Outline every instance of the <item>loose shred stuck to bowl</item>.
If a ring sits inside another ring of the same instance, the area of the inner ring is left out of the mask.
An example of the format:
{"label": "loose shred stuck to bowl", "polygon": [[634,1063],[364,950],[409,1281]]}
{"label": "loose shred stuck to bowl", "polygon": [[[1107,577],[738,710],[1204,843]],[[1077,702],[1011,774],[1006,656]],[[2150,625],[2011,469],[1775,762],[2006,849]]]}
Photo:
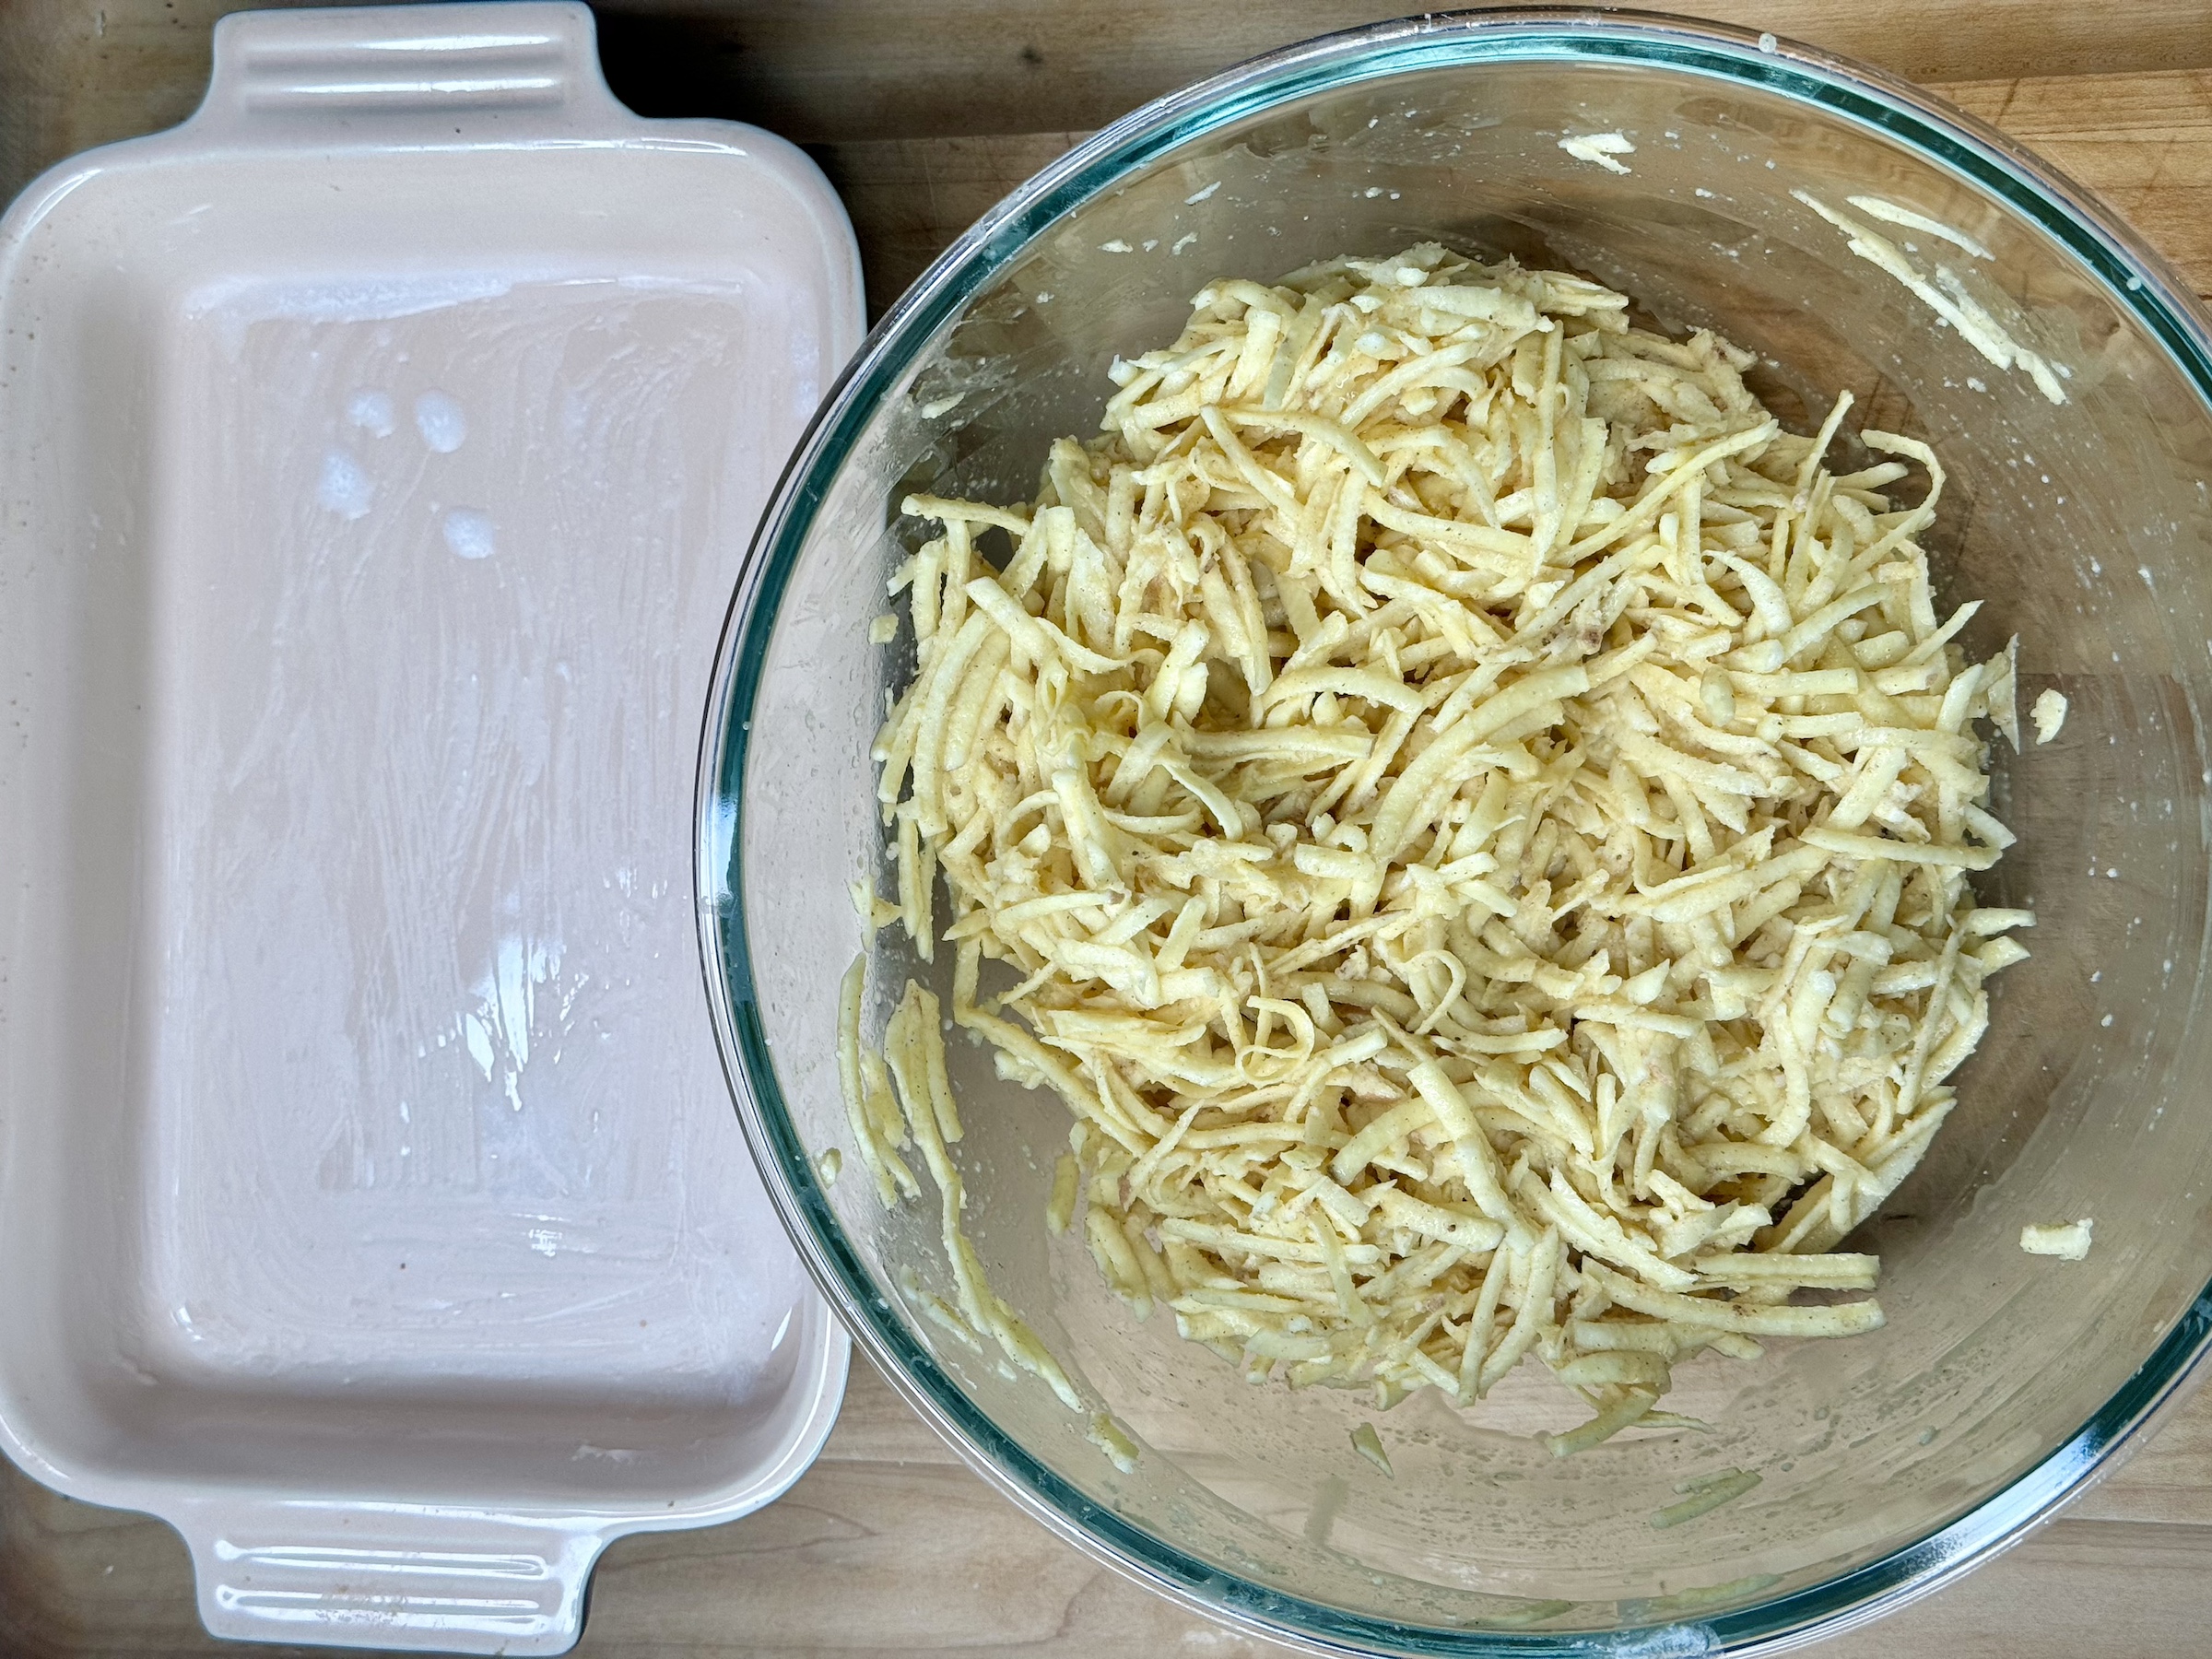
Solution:
{"label": "loose shred stuck to bowl", "polygon": [[[1672,1367],[1701,1349],[1750,1358],[1763,1336],[1848,1335],[1882,1323],[1871,1295],[1795,1306],[1793,1291],[1871,1292],[1877,1258],[1833,1249],[1917,1164],[1954,1102],[1946,1082],[1986,1027],[1985,976],[2027,954],[2006,936],[2032,912],[1979,908],[1968,884],[2012,839],[1987,811],[1983,717],[2018,743],[2012,649],[1971,664],[1953,641],[1977,606],[1939,618],[1919,536],[1935,519],[1944,472],[1924,443],[1875,430],[1858,436],[1885,460],[1839,477],[1825,469],[1851,398],[1811,438],[1785,432],[1740,378],[1752,357],[1705,332],[1677,342],[1629,325],[1624,297],[1574,276],[1479,265],[1430,246],[1205,288],[1179,341],[1116,367],[1100,440],[1055,443],[1033,507],[909,499],[904,510],[942,527],[890,583],[906,595],[917,664],[876,746],[899,872],[895,902],[857,894],[870,924],[900,922],[922,958],[953,947],[951,1020],[994,1045],[1002,1076],[1057,1092],[1075,1118],[1048,1220],[1081,1230],[1102,1272],[1140,1317],[1165,1302],[1182,1331],[1259,1378],[1371,1386],[1383,1406],[1425,1384],[1469,1405],[1534,1352],[1595,1413],[1551,1443],[1563,1454],[1660,1415]],[[888,1204],[919,1191],[900,1150],[916,1140],[942,1194],[945,1241],[964,1319],[1072,1399],[1067,1379],[988,1286],[964,1237],[935,997],[911,985],[878,1059],[859,1042],[857,964],[841,1031],[853,1138]],[[1013,550],[995,570],[978,538],[996,527]],[[1926,483],[1910,507],[1887,494],[1917,467]],[[1015,982],[984,993],[986,959]]]}
{"label": "loose shred stuck to bowl", "polygon": [[2070,1261],[2080,1261],[2087,1258],[2092,1243],[2093,1218],[2085,1218],[2069,1223],[2030,1225],[2022,1229],[2019,1243],[2022,1251],[2031,1254],[2053,1256]]}

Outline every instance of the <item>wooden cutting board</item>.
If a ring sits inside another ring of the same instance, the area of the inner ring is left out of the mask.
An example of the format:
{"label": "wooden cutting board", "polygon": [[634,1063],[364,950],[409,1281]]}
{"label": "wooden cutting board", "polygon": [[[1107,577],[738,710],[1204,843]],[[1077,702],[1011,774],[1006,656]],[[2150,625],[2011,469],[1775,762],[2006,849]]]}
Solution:
{"label": "wooden cutting board", "polygon": [[[863,247],[872,306],[878,310],[971,220],[1087,130],[1183,81],[1298,37],[1398,14],[1405,0],[1253,0],[1214,6],[1168,0],[604,0],[598,8],[610,81],[641,112],[750,119],[809,145],[845,198]],[[860,1360],[842,1415],[822,1459],[783,1500],[721,1529],[629,1538],[610,1548],[596,1576],[581,1655],[729,1659],[991,1651],[1008,1659],[1141,1659],[1175,1651],[1230,1658],[1283,1652],[1196,1619],[1092,1564],[982,1485]],[[1767,0],[1677,7],[1807,40],[1920,80],[2012,134],[2126,214],[2201,292],[2212,291],[2212,5],[2206,0]],[[2054,1523],[1963,1582],[1876,1627],[1810,1650],[1823,1659],[2095,1659],[2212,1651],[2212,1398],[2182,1407],[2150,1447]],[[208,30],[224,0],[0,0],[0,197],[76,149],[168,125],[188,114],[206,82]],[[223,1651],[199,1630],[183,1545],[160,1523],[64,1500],[0,1465],[0,1655],[185,1654]]]}

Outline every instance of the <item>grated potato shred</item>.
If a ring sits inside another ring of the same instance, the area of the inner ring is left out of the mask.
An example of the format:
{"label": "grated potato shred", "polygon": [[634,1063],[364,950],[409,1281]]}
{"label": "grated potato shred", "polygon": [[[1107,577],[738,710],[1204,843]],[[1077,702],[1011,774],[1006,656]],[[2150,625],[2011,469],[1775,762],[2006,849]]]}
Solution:
{"label": "grated potato shred", "polygon": [[[1914,1167],[1954,1104],[1948,1078],[1986,1027],[1985,976],[2027,954],[2008,935],[2033,912],[1978,908],[1968,884],[2012,839],[1989,811],[1982,718],[2017,742],[2013,649],[1975,664],[1953,641],[1977,606],[1939,616],[1921,546],[1944,483],[1937,457],[1910,437],[1863,431],[1879,464],[1840,477],[1823,465],[1852,402],[1846,394],[1814,437],[1787,433],[1743,382],[1751,357],[1708,332],[1677,341],[1630,325],[1624,297],[1575,276],[1473,263],[1433,245],[1204,288],[1174,345],[1115,365],[1100,439],[1054,444],[1037,501],[1018,509],[916,496],[903,507],[940,530],[898,571],[916,665],[876,746],[898,894],[854,896],[869,926],[900,924],[924,959],[952,950],[950,1019],[994,1047],[1001,1076],[1058,1094],[1075,1120],[1047,1219],[1082,1237],[1118,1295],[1259,1378],[1371,1387],[1384,1406],[1425,1385],[1470,1405],[1533,1353],[1595,1414],[1552,1446],[1564,1454],[1642,1422],[1691,1354],[1756,1357],[1761,1337],[1843,1335],[1879,1325],[1876,1257],[1835,1250]],[[857,1043],[857,964],[841,1045],[855,1150],[891,1205],[920,1191],[901,1147],[916,1144],[939,1187],[963,1320],[1069,1396],[1066,1380],[988,1285],[963,1235],[936,999],[911,984],[880,1058]],[[1915,466],[1928,480],[1916,506],[1887,493]],[[1013,545],[1002,570],[978,542],[994,526]],[[984,995],[985,960],[1017,982]]]}

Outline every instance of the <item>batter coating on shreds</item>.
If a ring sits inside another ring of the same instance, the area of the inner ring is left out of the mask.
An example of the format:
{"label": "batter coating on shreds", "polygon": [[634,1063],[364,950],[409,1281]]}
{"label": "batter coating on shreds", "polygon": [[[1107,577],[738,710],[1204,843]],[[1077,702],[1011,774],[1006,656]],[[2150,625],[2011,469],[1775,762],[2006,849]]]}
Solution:
{"label": "batter coating on shreds", "polygon": [[[1056,1091],[1075,1117],[1050,1220],[1080,1225],[1103,1274],[1140,1316],[1165,1302],[1182,1331],[1259,1377],[1371,1386],[1384,1406],[1425,1384],[1470,1405],[1533,1352],[1595,1414],[1553,1446],[1575,1451],[1655,1414],[1675,1364],[1705,1348],[1747,1358],[1765,1335],[1842,1335],[1881,1324],[1874,1299],[1792,1306],[1794,1288],[1871,1291],[1877,1259],[1833,1249],[1917,1164],[1954,1101],[1946,1081],[1987,1025],[1986,975],[2027,954],[2006,935],[2033,913],[1979,908],[1966,882],[2012,840],[1988,811],[1983,718],[2018,743],[2012,650],[1970,664],[1953,641],[1977,606],[1939,618],[1918,537],[1934,520],[1944,475],[1924,444],[1873,430],[1858,436],[1887,461],[1839,477],[1824,467],[1851,399],[1811,437],[1787,433],[1742,382],[1752,357],[1706,332],[1678,342],[1629,325],[1626,298],[1575,276],[1475,263],[1435,246],[1205,288],[1175,344],[1116,366],[1100,439],[1054,444],[1037,502],[1018,510],[917,497],[904,506],[942,530],[899,571],[917,664],[876,746],[900,878],[896,902],[858,895],[873,926],[900,921],[923,958],[954,947],[951,1019],[994,1045],[1002,1076]],[[857,975],[843,1028],[853,1133],[888,1203],[919,1188],[899,1151],[917,1136],[940,1181],[960,1319],[1035,1370],[1034,1337],[992,1293],[961,1234],[935,999],[911,986],[880,1065],[859,1045]],[[1928,478],[1917,506],[1887,496],[1915,465]],[[1003,571],[977,547],[990,525],[1014,542]],[[1018,982],[982,995],[985,959]]]}

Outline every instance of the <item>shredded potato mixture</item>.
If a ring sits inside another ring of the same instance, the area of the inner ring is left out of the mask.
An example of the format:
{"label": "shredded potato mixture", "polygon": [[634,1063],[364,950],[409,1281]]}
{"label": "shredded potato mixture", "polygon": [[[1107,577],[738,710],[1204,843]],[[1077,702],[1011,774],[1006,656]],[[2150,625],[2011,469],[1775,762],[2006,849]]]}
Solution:
{"label": "shredded potato mixture", "polygon": [[[1948,1077],[1986,1026],[1985,976],[2027,953],[2005,935],[2032,913],[1978,908],[1966,882],[2012,839],[1989,814],[1981,717],[2017,741],[2012,653],[1970,664],[1951,641],[1977,606],[1938,617],[1922,547],[1944,475],[1923,443],[1866,430],[1885,463],[1840,477],[1822,467],[1849,396],[1812,438],[1784,432],[1740,378],[1752,358],[1708,333],[1677,342],[1629,325],[1625,298],[1574,276],[1479,265],[1428,246],[1205,288],[1174,345],[1116,366],[1101,439],[1054,444],[1039,500],[1021,510],[917,497],[904,506],[943,530],[899,571],[918,660],[876,748],[899,872],[896,903],[856,894],[874,925],[900,921],[922,958],[953,949],[951,1019],[994,1046],[1001,1076],[1056,1092],[1075,1118],[1046,1219],[1081,1231],[1105,1277],[1140,1317],[1156,1308],[1257,1378],[1371,1386],[1383,1406],[1425,1384],[1470,1404],[1533,1352],[1595,1411],[1553,1448],[1575,1451],[1655,1414],[1674,1365],[1703,1348],[1750,1358],[1760,1336],[1847,1335],[1882,1323],[1871,1296],[1794,1306],[1794,1290],[1871,1291],[1877,1259],[1833,1249],[1915,1166],[1953,1104]],[[855,1147],[890,1204],[919,1189],[899,1150],[917,1137],[939,1187],[960,1309],[935,1309],[1074,1396],[1064,1375],[989,1287],[963,1234],[936,999],[912,984],[886,1039],[888,1065],[859,1045],[856,963],[842,1044]],[[1010,534],[1011,560],[994,571],[977,546],[987,526]],[[1919,505],[1889,500],[1910,461],[1928,476]],[[1019,979],[1000,995],[978,992],[985,959]]]}

